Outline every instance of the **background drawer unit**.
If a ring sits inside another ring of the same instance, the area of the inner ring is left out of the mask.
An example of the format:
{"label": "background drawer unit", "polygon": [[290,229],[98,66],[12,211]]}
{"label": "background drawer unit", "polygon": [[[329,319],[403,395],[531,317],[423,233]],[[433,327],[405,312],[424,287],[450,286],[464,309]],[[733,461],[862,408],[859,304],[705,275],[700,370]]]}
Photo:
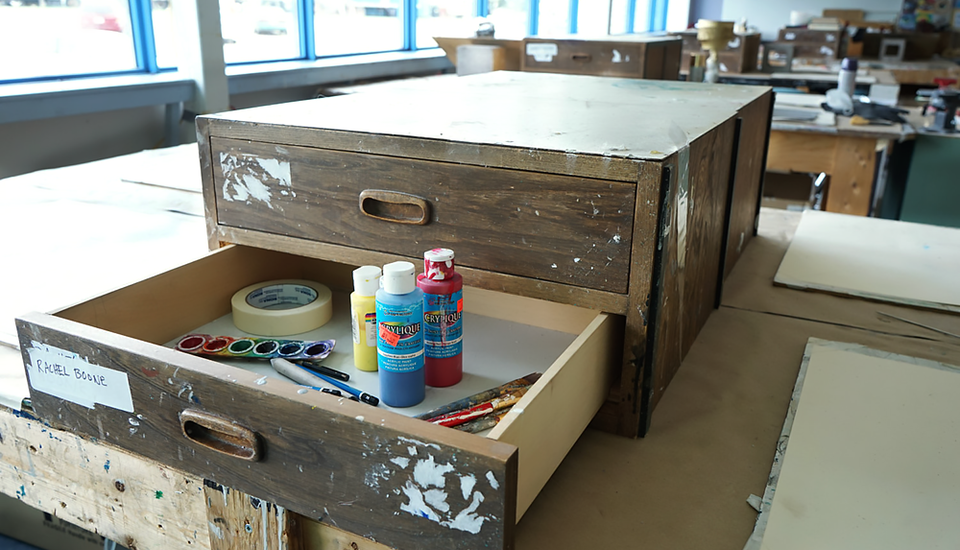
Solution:
{"label": "background drawer unit", "polygon": [[845,30],[827,31],[785,28],[779,30],[778,42],[794,45],[794,57],[825,58],[838,59],[842,57],[845,51]]}
{"label": "background drawer unit", "polygon": [[[724,50],[718,53],[721,72],[740,73],[757,72],[759,62],[758,59],[761,41],[761,35],[757,32],[750,33],[737,34],[736,38],[730,42]],[[681,71],[689,71],[691,60],[691,55],[699,53],[703,55],[705,60],[709,55],[709,51],[703,49],[695,30],[674,33],[683,39],[683,48],[681,60]]]}
{"label": "background drawer unit", "polygon": [[[230,298],[237,289],[269,279],[302,278],[323,282],[335,291],[334,315],[349,318],[345,295],[351,291],[351,266],[234,245],[218,251],[201,260],[51,315],[35,314],[17,320],[21,349],[29,378],[34,412],[49,424],[104,441],[278,505],[293,512],[400,549],[422,548],[428,539],[432,548],[511,548],[514,526],[601,406],[618,365],[623,326],[621,317],[565,305],[465,287],[465,312],[473,315],[474,338],[482,338],[480,317],[532,327],[531,334],[564,333],[571,344],[538,355],[554,358],[535,366],[518,361],[517,369],[543,372],[543,376],[487,436],[468,434],[404,416],[395,412],[312,391],[252,371],[170,349],[171,342],[230,312]],[[259,447],[258,460],[245,459],[249,448],[232,442],[231,433],[212,431],[186,436],[181,424],[185,414],[215,420],[252,434]],[[60,369],[38,370],[43,362],[108,375],[107,383],[91,391],[94,382],[58,379]],[[467,375],[483,383],[487,373],[482,355],[464,357]],[[351,356],[349,339],[334,351]],[[554,340],[535,337],[526,343],[532,347]]]}
{"label": "background drawer unit", "polygon": [[[624,319],[622,363],[611,379],[607,400],[594,421],[595,427],[633,437],[645,433],[657,402],[716,303],[723,281],[755,233],[772,100],[769,88],[507,71],[470,76],[426,78],[337,97],[208,115],[197,119],[210,247],[233,243],[354,265],[380,265],[402,259],[422,265],[422,251],[439,245],[455,248],[465,285],[609,313]],[[387,192],[361,208],[366,191]]]}
{"label": "background drawer unit", "polygon": [[682,44],[680,39],[672,36],[650,36],[638,35],[633,37],[621,36],[593,40],[570,38],[557,39],[529,37],[524,39],[521,71],[652,79],[673,80],[678,79]]}

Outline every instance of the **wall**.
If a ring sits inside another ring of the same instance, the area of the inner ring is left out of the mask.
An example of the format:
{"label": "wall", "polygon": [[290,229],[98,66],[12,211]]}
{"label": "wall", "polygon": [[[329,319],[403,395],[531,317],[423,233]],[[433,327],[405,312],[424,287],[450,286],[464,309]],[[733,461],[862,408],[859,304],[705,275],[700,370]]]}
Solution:
{"label": "wall", "polygon": [[19,122],[0,124],[0,178],[12,176],[37,170],[58,167],[105,158],[156,147],[162,144],[164,136],[164,110],[162,106],[158,106]]}
{"label": "wall", "polygon": [[800,11],[820,16],[823,9],[861,9],[867,11],[867,20],[878,20],[893,21],[899,13],[903,0],[793,0],[789,1],[765,0],[723,0],[722,13],[723,20],[739,21],[746,16],[748,25],[757,27],[762,33],[762,40],[776,40],[779,29],[789,24],[791,10]]}

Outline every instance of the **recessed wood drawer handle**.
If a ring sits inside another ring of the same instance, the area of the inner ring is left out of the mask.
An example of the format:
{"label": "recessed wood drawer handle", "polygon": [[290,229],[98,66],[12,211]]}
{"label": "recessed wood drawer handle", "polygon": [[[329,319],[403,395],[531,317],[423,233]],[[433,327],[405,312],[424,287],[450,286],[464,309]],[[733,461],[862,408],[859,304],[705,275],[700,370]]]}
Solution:
{"label": "recessed wood drawer handle", "polygon": [[359,206],[362,213],[367,216],[386,221],[397,223],[421,225],[426,225],[430,220],[430,205],[427,200],[410,194],[386,190],[366,189],[359,194]]}
{"label": "recessed wood drawer handle", "polygon": [[589,62],[592,58],[592,54],[582,53],[575,53],[571,55],[572,61],[583,62]]}
{"label": "recessed wood drawer handle", "polygon": [[186,409],[179,414],[183,433],[185,437],[194,442],[215,451],[235,457],[250,461],[259,461],[262,456],[261,442],[258,436],[255,432],[228,419],[207,412],[191,409]]}

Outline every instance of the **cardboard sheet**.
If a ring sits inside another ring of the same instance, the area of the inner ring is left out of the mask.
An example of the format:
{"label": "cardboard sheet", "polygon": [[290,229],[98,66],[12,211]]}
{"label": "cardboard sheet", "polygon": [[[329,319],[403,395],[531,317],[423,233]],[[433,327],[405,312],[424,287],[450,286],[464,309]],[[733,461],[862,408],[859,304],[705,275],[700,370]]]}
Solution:
{"label": "cardboard sheet", "polygon": [[955,413],[957,396],[960,392],[960,368],[865,347],[813,339],[808,343],[764,501],[764,511],[746,548],[768,550],[818,549],[873,550],[912,548],[951,548],[960,540],[960,524],[955,520],[960,511],[960,440],[956,437],[960,422]]}
{"label": "cardboard sheet", "polygon": [[806,211],[776,275],[775,282],[792,288],[809,289],[849,295],[925,308],[960,312],[960,286],[956,275],[960,272],[960,229],[815,211]]}

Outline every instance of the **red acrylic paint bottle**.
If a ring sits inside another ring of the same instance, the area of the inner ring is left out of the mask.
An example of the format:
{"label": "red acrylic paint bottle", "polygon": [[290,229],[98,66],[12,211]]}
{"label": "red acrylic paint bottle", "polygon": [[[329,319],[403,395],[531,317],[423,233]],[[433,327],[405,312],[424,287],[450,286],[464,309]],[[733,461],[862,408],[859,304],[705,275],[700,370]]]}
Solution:
{"label": "red acrylic paint bottle", "polygon": [[446,387],[458,383],[462,378],[462,338],[463,334],[462,317],[463,306],[462,297],[462,276],[454,270],[454,253],[451,249],[437,248],[424,253],[425,273],[418,275],[417,284],[424,294],[424,319],[423,328],[425,351],[425,383],[433,387]]}

